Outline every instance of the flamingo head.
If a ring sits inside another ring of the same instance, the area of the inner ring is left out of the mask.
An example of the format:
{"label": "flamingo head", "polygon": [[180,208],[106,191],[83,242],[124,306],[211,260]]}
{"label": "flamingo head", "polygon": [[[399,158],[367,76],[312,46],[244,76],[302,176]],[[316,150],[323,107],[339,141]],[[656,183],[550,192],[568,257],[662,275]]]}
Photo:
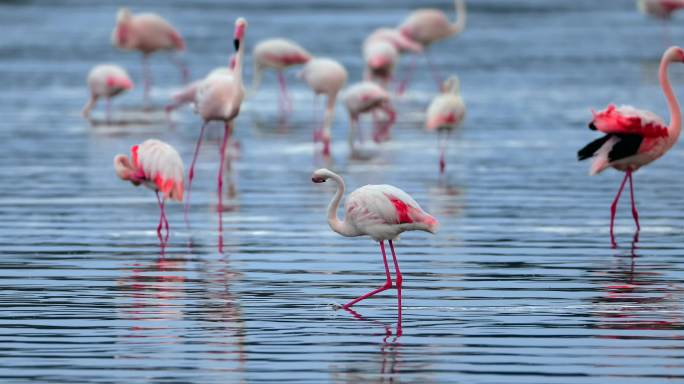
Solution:
{"label": "flamingo head", "polygon": [[683,63],[684,61],[684,49],[681,48],[676,46],[671,46],[673,47],[668,48],[663,55],[663,58],[670,62],[676,62]]}
{"label": "flamingo head", "polygon": [[241,40],[244,38],[244,34],[247,27],[247,20],[241,17],[236,20],[235,24],[234,41],[234,46],[236,51],[239,50]]}
{"label": "flamingo head", "polygon": [[459,76],[453,75],[446,79],[442,85],[442,92],[448,93],[459,94],[460,92],[460,81],[458,77]]}
{"label": "flamingo head", "polygon": [[127,181],[131,180],[131,176],[134,170],[134,168],[131,163],[128,157],[122,154],[115,155],[115,157],[113,162],[115,171],[118,177],[123,180]]}
{"label": "flamingo head", "polygon": [[312,174],[312,182],[317,183],[321,183],[325,182],[331,177],[336,174],[326,168],[322,168],[317,170]]}
{"label": "flamingo head", "polygon": [[125,90],[131,89],[133,86],[133,84],[130,79],[123,77],[115,77],[111,76],[107,78],[107,85],[110,87],[115,88],[119,88]]}
{"label": "flamingo head", "polygon": [[132,17],[132,13],[128,8],[124,7],[123,7],[118,10],[117,15],[117,23],[129,22]]}

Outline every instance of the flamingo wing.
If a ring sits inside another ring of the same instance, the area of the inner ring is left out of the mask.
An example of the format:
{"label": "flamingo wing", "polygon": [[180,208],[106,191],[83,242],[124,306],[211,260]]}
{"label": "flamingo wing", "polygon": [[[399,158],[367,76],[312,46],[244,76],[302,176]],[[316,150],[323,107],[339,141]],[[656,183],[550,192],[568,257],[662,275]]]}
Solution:
{"label": "flamingo wing", "polygon": [[183,182],[184,168],[182,160],[177,151],[171,146],[161,141],[153,139],[149,139],[139,145],[132,146],[132,150],[133,165],[143,174],[145,179],[153,183],[159,191],[163,193],[165,198],[169,198],[182,201],[183,197],[184,187]]}
{"label": "flamingo wing", "polygon": [[465,106],[462,99],[458,95],[445,94],[441,94],[434,99],[428,108],[426,116],[426,129],[431,130],[435,130],[439,128],[454,128],[462,121],[465,115]]}
{"label": "flamingo wing", "polygon": [[658,116],[651,112],[640,110],[630,106],[624,106],[616,107],[610,104],[604,111],[594,112],[594,117],[589,126],[590,129],[599,131],[610,134],[638,135],[647,138],[668,137],[668,131],[666,123]]}
{"label": "flamingo wing", "polygon": [[426,221],[426,219],[431,217],[423,211],[419,204],[409,195],[400,189],[390,185],[367,185],[356,190],[350,194],[345,205],[346,214],[357,223],[374,224],[386,224],[390,225],[407,224]]}

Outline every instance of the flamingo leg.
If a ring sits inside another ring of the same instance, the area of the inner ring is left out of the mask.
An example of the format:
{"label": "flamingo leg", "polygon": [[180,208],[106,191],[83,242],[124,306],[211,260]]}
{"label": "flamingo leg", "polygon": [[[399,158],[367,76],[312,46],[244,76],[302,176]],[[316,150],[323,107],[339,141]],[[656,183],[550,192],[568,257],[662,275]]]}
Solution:
{"label": "flamingo leg", "polygon": [[614,223],[616,212],[618,202],[621,194],[625,186],[625,184],[629,176],[629,173],[626,173],[624,178],[617,193],[613,202],[610,209],[611,213],[610,226],[610,230],[611,244],[614,249],[617,246],[614,235]]}
{"label": "flamingo leg", "polygon": [[159,191],[155,191],[155,192],[160,210],[160,214],[159,223],[157,227],[157,235],[159,240],[162,245],[163,246],[165,242],[163,239],[161,232],[163,227],[164,217],[164,211],[163,204],[159,195]]}
{"label": "flamingo leg", "polygon": [[407,70],[404,78],[401,82],[397,91],[398,94],[401,95],[404,93],[410,81],[417,64],[417,55],[413,55],[412,60]]}
{"label": "flamingo leg", "polygon": [[111,99],[110,97],[106,97],[105,106],[106,104],[106,122],[107,124],[111,124]]}
{"label": "flamingo leg", "polygon": [[397,290],[398,304],[398,315],[397,332],[397,336],[401,336],[402,332],[402,284],[403,280],[394,248],[392,239],[389,242],[395,268],[395,281]]}
{"label": "flamingo leg", "polygon": [[184,216],[186,224],[189,228],[189,216],[190,198],[192,182],[194,177],[194,170],[203,137],[205,129],[209,121],[206,121],[202,124],[201,129],[195,148],[192,161],[188,173],[188,182],[187,186],[186,199],[184,209]]}
{"label": "flamingo leg", "polygon": [[380,241],[380,248],[382,253],[384,265],[386,276],[386,281],[384,285],[361,296],[349,302],[342,306],[343,309],[347,309],[352,306],[358,302],[374,295],[378,293],[386,290],[392,288],[392,283],[384,245],[384,241]]}
{"label": "flamingo leg", "polygon": [[446,165],[445,156],[448,137],[449,133],[442,134],[441,131],[438,133],[440,142],[439,141],[440,155],[439,166],[440,170],[440,174],[444,174],[445,172]]}
{"label": "flamingo leg", "polygon": [[637,230],[637,234],[640,230],[639,217],[635,202],[634,192],[633,179],[633,173],[631,169],[627,169],[627,174],[629,178],[631,201],[632,214],[636,224]]}
{"label": "flamingo leg", "polygon": [[312,109],[313,113],[313,124],[314,122],[313,140],[314,144],[320,141],[322,137],[321,134],[319,115],[318,108],[318,95],[314,93]]}
{"label": "flamingo leg", "polygon": [[226,122],[225,124],[223,141],[220,147],[220,161],[217,181],[218,205],[219,229],[219,251],[223,252],[223,243],[222,239],[223,231],[222,221],[223,203],[223,196],[222,192],[223,184],[223,174],[225,166],[227,144],[228,140],[231,135],[232,126],[232,122]]}
{"label": "flamingo leg", "polygon": [[281,103],[282,113],[286,115],[292,112],[292,106],[290,98],[287,90],[286,81],[283,72],[279,70],[278,74],[278,78],[280,90]]}
{"label": "flamingo leg", "polygon": [[174,65],[176,65],[181,73],[181,77],[182,79],[183,85],[187,85],[189,81],[190,77],[190,73],[188,67],[183,60],[176,55],[171,54],[171,61],[172,61]]}
{"label": "flamingo leg", "polygon": [[165,201],[163,198],[161,202],[161,207],[164,223],[165,231],[166,231],[164,239],[164,243],[166,244],[168,243],[169,233],[170,233],[168,220],[167,217],[165,210]]}
{"label": "flamingo leg", "polygon": [[148,55],[143,53],[142,62],[143,69],[144,85],[144,103],[145,107],[150,107],[150,95],[152,83],[151,74]]}
{"label": "flamingo leg", "polygon": [[437,84],[438,89],[441,90],[443,82],[442,77],[437,68],[432,61],[431,57],[429,54],[429,52],[425,52],[424,54],[433,78]]}

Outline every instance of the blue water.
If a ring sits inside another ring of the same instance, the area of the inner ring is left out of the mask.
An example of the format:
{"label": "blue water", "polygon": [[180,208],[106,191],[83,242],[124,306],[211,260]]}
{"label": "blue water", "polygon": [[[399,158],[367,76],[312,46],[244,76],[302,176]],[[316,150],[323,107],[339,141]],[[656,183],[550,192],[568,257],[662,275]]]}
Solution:
{"label": "blue water", "polygon": [[[200,123],[189,107],[174,113],[175,129],[170,129],[160,112],[141,113],[142,88],[140,56],[115,50],[108,42],[119,2],[61,1],[0,1],[0,232],[0,379],[4,382],[99,383],[280,382],[307,383],[454,382],[481,383],[659,383],[684,381],[684,280],[682,239],[684,224],[682,145],[634,176],[642,228],[637,244],[627,198],[620,204],[616,226],[618,249],[611,249],[608,234],[609,205],[623,175],[610,171],[590,179],[586,165],[575,162],[576,150],[597,136],[586,128],[592,110],[610,102],[635,104],[669,118],[655,72],[667,38],[662,24],[637,13],[633,1],[470,0],[467,30],[461,36],[435,45],[430,54],[442,73],[458,73],[468,110],[465,123],[449,144],[447,176],[439,177],[437,138],[422,130],[424,111],[436,89],[422,58],[408,94],[395,100],[400,117],[391,141],[378,147],[372,160],[350,160],[346,140],[348,120],[340,104],[334,127],[333,157],[329,164],[314,156],[312,96],[291,70],[287,74],[295,110],[285,130],[278,123],[276,78],[268,73],[259,94],[246,102],[235,126],[241,152],[227,178],[223,255],[217,251],[216,180],[220,127],[213,127],[200,155],[192,197],[191,229],[186,229],[180,204],[169,204],[170,242],[162,257],[155,230],[159,212],[152,192],[118,181],[112,169],[112,157],[153,136],[175,145],[188,166]],[[235,17],[248,18],[247,47],[262,38],[284,35],[299,42],[316,55],[335,57],[347,67],[352,82],[361,79],[360,43],[376,27],[396,24],[422,1],[364,2],[171,0],[133,5],[133,11],[152,10],[171,20],[186,38],[189,51],[184,56],[195,78],[228,61]],[[369,183],[391,183],[407,191],[442,223],[439,234],[405,233],[396,246],[404,277],[403,336],[397,337],[394,290],[357,304],[358,318],[335,307],[385,282],[378,246],[366,238],[342,238],[328,229],[324,215],[333,187],[310,183],[311,172],[322,165],[338,171],[351,189]],[[128,124],[90,126],[78,115],[87,95],[83,78],[99,62],[115,62],[127,67],[138,87],[114,101],[115,118]],[[160,55],[152,58],[154,106],[160,108],[180,85],[180,75],[167,57]],[[683,15],[677,15],[669,27],[672,42],[684,44]],[[676,92],[683,96],[684,66],[673,65],[670,72]],[[449,11],[449,1],[430,3]],[[244,76],[251,82],[250,56]]]}

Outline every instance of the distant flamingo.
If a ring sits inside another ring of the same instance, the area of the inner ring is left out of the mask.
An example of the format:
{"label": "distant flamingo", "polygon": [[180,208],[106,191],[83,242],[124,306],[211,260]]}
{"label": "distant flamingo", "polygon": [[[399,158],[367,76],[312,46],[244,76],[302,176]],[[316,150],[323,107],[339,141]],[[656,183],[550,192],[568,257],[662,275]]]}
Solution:
{"label": "distant flamingo", "polygon": [[218,175],[218,203],[219,225],[219,250],[222,251],[222,213],[223,207],[222,200],[223,172],[225,164],[225,157],[228,140],[232,133],[235,118],[238,116],[244,95],[244,90],[242,78],[242,65],[244,53],[244,44],[242,44],[247,28],[247,21],[243,18],[238,18],[235,23],[234,42],[234,47],[237,52],[234,69],[215,73],[205,78],[197,88],[196,103],[196,109],[203,120],[199,137],[197,142],[188,176],[188,197],[185,208],[186,221],[188,215],[191,186],[194,175],[194,169],[206,126],[211,121],[224,121],[224,137],[220,149],[220,161]]}
{"label": "distant flamingo", "polygon": [[426,122],[426,129],[429,131],[437,131],[440,136],[440,173],[444,173],[446,164],[445,161],[445,154],[447,141],[451,132],[457,128],[462,122],[464,118],[466,110],[465,105],[460,94],[460,82],[457,76],[450,76],[444,83],[442,87],[442,92],[433,99],[427,111]]}
{"label": "distant flamingo", "polygon": [[382,86],[386,88],[388,84],[393,78],[394,69],[399,60],[399,52],[392,43],[385,40],[375,39],[363,45],[363,55],[366,67],[364,79],[372,81],[378,80]]}
{"label": "distant flamingo", "polygon": [[[120,179],[131,182],[135,186],[142,184],[155,191],[160,209],[160,218],[157,230],[158,237],[163,246],[168,241],[169,231],[169,225],[166,216],[164,204],[167,199],[177,200],[182,203],[184,191],[183,177],[184,173],[183,161],[177,151],[167,143],[154,139],[150,139],[131,148],[131,161],[126,155],[120,154],[116,155],[114,159],[115,172]],[[162,237],[162,226],[165,226],[166,234]],[[161,199],[159,195],[160,191],[164,195]]]}
{"label": "distant flamingo", "polygon": [[332,123],[334,119],[336,98],[341,88],[345,86],[348,75],[346,70],[343,65],[332,59],[326,58],[314,58],[307,63],[300,74],[301,77],[313,91],[316,98],[319,94],[323,94],[327,96],[326,107],[322,128],[316,127],[314,133],[314,142],[320,139],[323,143],[323,156],[330,156],[331,130]]}
{"label": "distant flamingo", "polygon": [[344,93],[343,100],[350,116],[349,144],[353,154],[355,148],[354,143],[355,136],[363,143],[363,134],[359,128],[359,117],[363,113],[383,111],[387,116],[388,120],[384,123],[376,122],[374,137],[373,137],[376,142],[384,141],[389,139],[389,131],[396,118],[396,113],[391,103],[390,96],[388,92],[378,85],[369,81],[363,81],[350,86]]}
{"label": "distant flamingo", "polygon": [[664,20],[669,20],[672,14],[676,11],[684,7],[684,0],[638,0],[637,3],[638,8],[643,14]]}
{"label": "distant flamingo", "polygon": [[[423,45],[425,50],[424,54],[437,85],[441,86],[442,81],[428,54],[427,49],[434,43],[460,33],[465,29],[467,16],[466,9],[465,0],[455,0],[455,5],[457,17],[455,22],[451,23],[446,15],[441,10],[435,9],[419,9],[411,13],[407,19],[398,27],[401,33],[409,39]],[[416,59],[415,56],[407,72],[407,74],[398,91],[401,95],[405,89],[416,66]]]}
{"label": "distant flamingo", "polygon": [[100,96],[106,98],[106,119],[107,123],[111,123],[111,98],[120,94],[132,88],[133,84],[127,72],[122,67],[112,64],[101,64],[92,68],[87,77],[87,82],[90,92],[90,97],[82,111],[82,116],[90,121],[90,114]]}
{"label": "distant flamingo", "polygon": [[403,35],[398,29],[390,28],[378,28],[371,33],[364,41],[364,46],[374,41],[385,41],[390,43],[397,49],[399,53],[405,53],[410,52],[415,53],[419,53],[423,52],[423,46]]}
{"label": "distant flamingo", "polygon": [[[128,8],[121,8],[118,12],[116,25],[112,33],[112,41],[115,46],[123,50],[135,50],[142,53],[144,81],[144,103],[149,104],[150,90],[152,82],[149,66],[148,56],[154,52],[163,50],[184,51],[185,43],[182,37],[170,23],[157,14],[153,13],[144,13],[133,15]],[[187,84],[189,74],[186,66],[175,58],[174,62],[181,70],[183,81]]]}
{"label": "distant flamingo", "polygon": [[603,111],[593,113],[594,117],[588,126],[592,130],[597,130],[607,134],[578,151],[578,161],[593,157],[593,161],[590,170],[590,175],[595,175],[610,167],[626,173],[611,207],[610,233],[612,246],[616,247],[613,231],[616,209],[619,198],[627,180],[629,179],[631,196],[632,212],[637,228],[637,234],[640,229],[638,214],[635,203],[632,173],[642,167],[661,157],[677,142],[681,132],[681,113],[679,105],[668,78],[668,67],[671,62],[684,62],[684,52],[682,48],[673,46],[667,49],[661,59],[659,71],[659,80],[668,104],[671,120],[669,125],[652,112],[640,110],[630,106],[617,107],[610,105]]}
{"label": "distant flamingo", "polygon": [[398,329],[401,329],[402,313],[402,302],[401,298],[402,278],[394,248],[393,242],[402,232],[417,230],[435,233],[440,225],[436,219],[421,209],[418,203],[409,195],[400,189],[390,185],[367,185],[357,189],[348,195],[344,207],[345,215],[344,220],[338,219],[337,214],[338,207],[345,191],[345,185],[342,177],[325,168],[314,172],[311,179],[315,183],[322,183],[331,178],[336,184],[337,190],[328,207],[327,220],[331,229],[344,237],[369,236],[374,240],[379,242],[385,268],[386,280],[384,285],[357,298],[343,305],[342,308],[347,309],[360,301],[392,287],[392,282],[383,241],[388,240],[392,254],[395,270],[395,278],[398,301]]}
{"label": "distant flamingo", "polygon": [[279,105],[281,117],[283,117],[292,111],[292,104],[287,92],[286,83],[283,72],[286,68],[307,63],[312,57],[309,52],[296,43],[290,40],[281,38],[272,38],[260,42],[254,47],[253,52],[254,69],[252,86],[250,90],[250,96],[256,93],[260,85],[263,71],[267,69],[274,69],[277,73],[280,89]]}

